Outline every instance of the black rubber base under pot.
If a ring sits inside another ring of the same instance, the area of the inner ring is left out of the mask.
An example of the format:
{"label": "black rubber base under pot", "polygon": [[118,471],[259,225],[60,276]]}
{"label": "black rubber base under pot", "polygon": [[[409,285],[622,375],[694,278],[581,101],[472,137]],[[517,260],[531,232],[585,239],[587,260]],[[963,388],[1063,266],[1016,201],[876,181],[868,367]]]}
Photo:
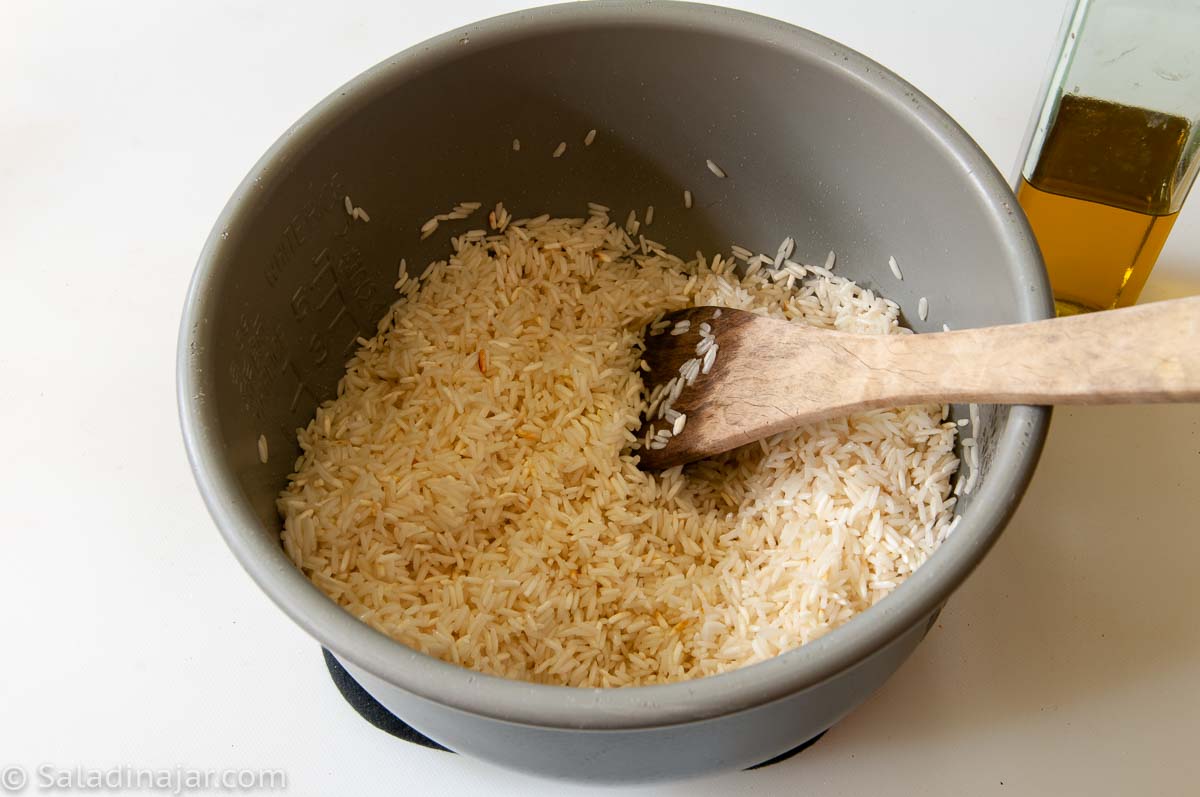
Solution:
{"label": "black rubber base under pot", "polygon": [[[405,741],[436,750],[454,752],[421,734],[391,712],[369,694],[345,669],[328,650],[322,649],[326,665],[332,679],[342,696],[358,714],[378,729]],[[794,748],[747,769],[757,769],[784,761],[807,749],[824,736],[824,732]]]}

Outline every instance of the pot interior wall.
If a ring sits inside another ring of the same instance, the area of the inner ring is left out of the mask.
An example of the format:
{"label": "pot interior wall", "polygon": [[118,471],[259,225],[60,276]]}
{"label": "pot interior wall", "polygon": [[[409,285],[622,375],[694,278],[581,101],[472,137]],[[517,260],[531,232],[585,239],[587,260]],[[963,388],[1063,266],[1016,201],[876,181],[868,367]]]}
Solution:
{"label": "pot interior wall", "polygon": [[[895,113],[897,100],[877,100],[874,89],[829,42],[830,63],[760,38],[725,40],[682,26],[661,29],[612,23],[583,30],[557,29],[551,20],[530,40],[498,34],[468,38],[451,55],[410,53],[376,69],[383,79],[366,82],[335,115],[326,108],[307,118],[243,186],[243,211],[211,244],[225,264],[202,297],[208,309],[192,355],[228,461],[270,537],[280,529],[273,502],[296,458],[295,429],[309,421],[318,402],[331,398],[358,336],[369,336],[390,302],[401,257],[415,274],[449,252],[449,236],[485,223],[488,208],[502,200],[515,216],[584,215],[588,200],[607,204],[616,220],[654,204],[654,223],[644,233],[679,253],[727,251],[730,243],[772,253],[785,234],[796,237],[796,259],[822,264],[829,250],[837,251],[836,271],[901,303],[918,332],[1017,321],[1022,290],[1013,255],[997,246],[1003,221],[988,209],[983,190],[963,179],[964,164],[937,140],[942,132]],[[485,203],[470,221],[444,224],[433,237],[419,241],[420,224],[459,201]],[[985,408],[981,438],[985,463],[1008,411]],[[347,195],[370,215],[370,222],[353,221],[342,206]],[[261,465],[256,444],[261,433],[269,440],[270,460]],[[888,256],[895,256],[905,272],[901,283],[889,271]],[[929,322],[915,318],[920,296],[929,300]],[[710,158],[729,174],[720,180],[706,169]],[[683,190],[694,193],[694,208],[683,208]],[[568,144],[561,159],[550,157],[560,140]],[[599,131],[590,148],[582,140],[592,127]]]}

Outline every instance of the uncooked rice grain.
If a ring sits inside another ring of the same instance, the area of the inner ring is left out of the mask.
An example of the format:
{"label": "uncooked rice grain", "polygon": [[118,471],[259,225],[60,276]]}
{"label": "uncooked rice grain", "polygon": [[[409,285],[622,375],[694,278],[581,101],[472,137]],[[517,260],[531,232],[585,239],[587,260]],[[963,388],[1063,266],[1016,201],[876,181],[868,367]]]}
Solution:
{"label": "uncooked rice grain", "polygon": [[562,156],[565,152],[567,148],[567,144],[564,140],[558,144],[552,155],[553,158],[558,158]]}
{"label": "uncooked rice grain", "polygon": [[897,280],[903,280],[903,274],[894,256],[890,256],[888,262],[889,268]]}
{"label": "uncooked rice grain", "polygon": [[790,257],[794,250],[795,243],[793,238],[789,236],[785,238],[779,247],[773,262],[773,267],[776,269],[780,268],[786,260]]}
{"label": "uncooked rice grain", "polygon": [[719,178],[725,178],[727,175],[725,171],[713,161],[710,159],[706,161],[707,167],[710,172]]}
{"label": "uncooked rice grain", "polygon": [[[950,493],[956,425],[942,423],[944,407],[933,405],[876,410],[795,429],[681,469],[652,473],[640,470],[637,433],[649,399],[675,401],[685,386],[678,378],[647,393],[640,370],[646,325],[686,306],[728,306],[819,327],[874,334],[900,334],[896,306],[840,277],[808,276],[792,292],[762,276],[738,278],[729,259],[681,261],[638,251],[621,228],[603,218],[512,221],[504,232],[467,239],[446,259],[430,263],[419,280],[407,280],[374,337],[361,341],[336,392],[297,435],[302,454],[279,500],[284,551],[317,587],[350,613],[399,642],[449,662],[502,677],[580,687],[614,687],[678,681],[729,671],[817,639],[883,598],[926,560],[951,526],[956,500]],[[656,451],[669,444],[656,433],[645,438]]]}
{"label": "uncooked rice grain", "polygon": [[584,142],[585,146],[590,146],[593,142],[597,134],[597,129],[592,129],[585,135]]}

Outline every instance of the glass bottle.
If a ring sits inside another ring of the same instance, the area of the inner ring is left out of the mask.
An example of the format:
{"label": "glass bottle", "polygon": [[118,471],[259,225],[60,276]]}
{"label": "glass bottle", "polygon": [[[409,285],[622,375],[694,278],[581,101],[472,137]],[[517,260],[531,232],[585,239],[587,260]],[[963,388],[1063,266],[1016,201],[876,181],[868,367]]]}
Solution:
{"label": "glass bottle", "polygon": [[1136,301],[1198,172],[1200,140],[1200,3],[1196,0],[1077,0],[1068,16],[1056,62],[1029,135],[1016,187],[1017,197],[1029,219],[1045,259],[1059,315],[1129,306]]}

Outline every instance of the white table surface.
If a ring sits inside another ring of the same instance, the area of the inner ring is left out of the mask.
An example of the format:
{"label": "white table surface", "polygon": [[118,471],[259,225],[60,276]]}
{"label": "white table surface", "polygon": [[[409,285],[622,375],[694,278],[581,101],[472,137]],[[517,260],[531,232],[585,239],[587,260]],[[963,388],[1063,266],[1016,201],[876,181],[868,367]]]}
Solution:
{"label": "white table surface", "polygon": [[[443,30],[521,6],[522,1],[392,2],[14,3],[0,3],[0,673],[0,766],[94,767],[283,769],[291,794],[581,794],[589,790],[547,782],[393,740],[357,717],[329,682],[317,645],[275,608],[234,562],[201,504],[181,448],[173,389],[176,328],[187,281],[208,229],[238,180],[284,128],[335,87],[378,60]],[[1200,600],[1197,478],[1200,474],[1200,406],[1060,410],[1034,483],[1000,544],[952,601],[933,633],[887,686],[803,755],[769,769],[656,787],[660,794],[1195,794],[1200,792]],[[808,27],[851,45],[907,77],[957,118],[1008,175],[1054,38],[1063,2],[760,1],[739,4]],[[1200,292],[1200,198],[1181,217],[1144,295],[1147,300]]]}

